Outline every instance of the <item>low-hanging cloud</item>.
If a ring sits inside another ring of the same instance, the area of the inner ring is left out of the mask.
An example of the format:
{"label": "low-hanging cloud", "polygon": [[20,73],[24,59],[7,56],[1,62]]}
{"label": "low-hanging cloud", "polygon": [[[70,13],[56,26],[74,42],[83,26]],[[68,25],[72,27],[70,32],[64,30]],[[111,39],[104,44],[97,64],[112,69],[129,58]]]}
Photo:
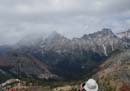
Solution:
{"label": "low-hanging cloud", "polygon": [[112,28],[114,32],[124,31],[125,30],[129,28],[130,28],[130,0],[0,0],[0,44],[11,44],[15,43],[20,40],[25,36],[32,33],[33,34],[37,33],[35,34],[44,33],[42,34],[48,33],[53,31],[57,31],[65,36],[70,38],[75,37],[81,37],[83,34],[98,31],[105,27]]}

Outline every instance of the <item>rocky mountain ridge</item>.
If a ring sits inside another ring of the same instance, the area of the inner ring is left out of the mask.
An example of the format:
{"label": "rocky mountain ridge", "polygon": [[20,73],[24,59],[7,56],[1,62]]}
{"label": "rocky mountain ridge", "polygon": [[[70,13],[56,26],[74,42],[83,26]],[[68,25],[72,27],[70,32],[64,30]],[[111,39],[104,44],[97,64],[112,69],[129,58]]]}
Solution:
{"label": "rocky mountain ridge", "polygon": [[122,38],[126,37],[124,38],[130,38],[130,29],[126,30],[128,31],[117,33],[118,38],[119,37]]}
{"label": "rocky mountain ridge", "polygon": [[130,42],[130,29],[127,30],[127,31],[119,33],[117,33],[117,36],[123,40],[124,41]]}
{"label": "rocky mountain ridge", "polygon": [[[89,72],[89,69],[93,71],[89,74],[87,74],[88,78],[90,76],[97,71],[97,67],[103,63],[109,56],[114,51],[120,49],[125,49],[130,47],[130,43],[129,41],[125,41],[121,38],[120,38],[109,29],[106,29],[106,28],[92,34],[84,35],[83,37],[79,38],[73,38],[72,40],[65,37],[61,35],[56,32],[54,32],[49,36],[45,38],[36,38],[39,39],[34,41],[36,41],[35,43],[30,41],[31,45],[28,45],[26,41],[25,42],[23,41],[27,39],[24,39],[18,43],[13,48],[9,48],[5,53],[6,47],[4,51],[1,47],[0,54],[0,67],[1,73],[0,71],[1,76],[5,75],[2,73],[6,73],[10,76],[17,76],[20,74],[26,77],[31,77],[41,79],[72,79],[79,79],[85,76],[83,75]],[[19,63],[20,63],[20,67],[18,68]],[[11,68],[7,68],[11,66]],[[20,73],[18,71],[19,69]]]}

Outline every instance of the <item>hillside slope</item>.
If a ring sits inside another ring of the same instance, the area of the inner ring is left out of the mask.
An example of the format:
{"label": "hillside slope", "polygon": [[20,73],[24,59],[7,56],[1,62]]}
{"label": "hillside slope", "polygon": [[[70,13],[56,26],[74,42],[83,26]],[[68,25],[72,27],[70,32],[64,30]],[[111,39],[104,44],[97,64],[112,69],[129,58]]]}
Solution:
{"label": "hillside slope", "polygon": [[130,50],[128,49],[126,50],[118,50],[112,53],[112,54],[108,60],[104,61],[106,62],[102,64],[99,68],[99,70],[95,76],[94,74],[95,79],[97,79],[100,87],[100,91],[130,91]]}
{"label": "hillside slope", "polygon": [[28,53],[24,54],[18,52],[13,50],[13,51],[11,50],[6,51],[8,52],[2,53],[0,55],[0,74],[1,78],[4,78],[0,80],[3,80],[9,78],[25,78],[23,77],[27,78],[25,77],[40,79],[47,79],[56,78],[57,76],[53,74],[48,70],[48,66],[45,64],[41,62],[29,54]]}

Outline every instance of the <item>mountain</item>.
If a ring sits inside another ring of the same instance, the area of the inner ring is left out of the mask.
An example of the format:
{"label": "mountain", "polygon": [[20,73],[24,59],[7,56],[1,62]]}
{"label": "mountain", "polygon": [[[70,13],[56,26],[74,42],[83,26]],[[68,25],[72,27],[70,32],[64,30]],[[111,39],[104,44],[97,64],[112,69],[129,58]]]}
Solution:
{"label": "mountain", "polygon": [[[90,45],[90,47],[91,49],[96,48],[96,49],[95,50],[95,51],[104,53],[104,55],[108,56],[109,54],[110,53],[115,50],[119,48],[119,49],[122,48],[128,47],[128,44],[120,39],[119,38],[119,37],[114,34],[111,29],[103,28],[105,29],[101,29],[103,30],[92,34],[86,35],[85,34],[82,38],[87,41],[88,44],[85,46]],[[99,47],[97,48],[95,47]],[[99,50],[97,49],[99,48]]]}
{"label": "mountain", "polygon": [[128,31],[117,33],[117,35],[121,38],[130,38],[130,29],[126,30]]}
{"label": "mountain", "polygon": [[[28,37],[24,37],[24,39],[20,40],[17,44],[10,48],[5,48],[3,51],[3,48],[0,48],[0,58],[1,62],[0,64],[2,68],[0,74],[3,72],[10,74],[12,77],[15,76],[22,75],[26,77],[31,77],[39,79],[58,79],[71,80],[80,79],[85,77],[89,77],[91,76],[98,71],[97,69],[101,64],[105,62],[106,59],[110,56],[113,51],[120,49],[125,49],[130,47],[128,41],[124,41],[110,30],[112,29],[110,29],[105,28],[100,31],[90,34],[86,35],[86,34],[82,37],[81,38],[77,38],[69,39],[60,34],[56,32],[54,32],[47,36],[46,37],[42,36],[37,37],[33,37],[34,35],[29,38]],[[8,50],[8,51],[3,52],[5,49],[9,49]],[[3,62],[5,62],[6,63],[1,63]],[[7,69],[4,68],[8,67],[7,68]],[[19,73],[18,71],[19,68]]]}
{"label": "mountain", "polygon": [[[56,32],[51,35],[51,37],[46,38],[45,41],[44,41],[40,44],[39,49],[37,53],[34,53],[34,56],[38,58],[40,60],[48,65],[51,65],[53,69],[49,69],[56,73],[57,74],[68,79],[68,78],[72,79],[76,78],[75,79],[79,78],[79,75],[84,75],[80,73],[84,73],[86,70],[86,72],[89,70],[94,68],[103,62],[103,61],[114,48],[113,47],[117,48],[121,48],[117,45],[119,45],[121,41],[115,36],[114,35],[110,29],[111,32],[107,35],[109,36],[104,36],[104,32],[106,32],[106,30],[105,29],[100,32],[95,33],[87,36],[90,38],[83,38],[85,37],[80,38],[76,38],[71,40],[66,38],[63,36],[57,33]],[[75,73],[80,74],[76,76],[74,75]],[[109,41],[105,41],[110,38],[111,38]],[[112,41],[113,44],[112,45],[110,41]],[[124,45],[120,46],[122,45],[119,46],[124,47]],[[100,36],[102,37],[98,37],[98,36]],[[104,41],[101,40],[104,39]],[[94,37],[96,37],[97,35],[97,38]],[[99,39],[97,40],[94,39]],[[101,33],[103,34],[100,34]]]}
{"label": "mountain", "polygon": [[126,48],[128,47],[128,43],[123,41],[124,40],[122,40],[111,31],[111,29],[101,29],[103,30],[92,34],[86,35],[82,36],[84,37],[78,38],[73,38],[72,40],[68,39],[61,35],[57,33],[56,32],[51,35],[51,37],[46,38],[46,40],[39,44],[41,50],[46,51],[53,51],[59,53],[59,54],[64,53],[70,53],[74,54],[75,50],[82,54],[82,51],[90,51],[103,55],[108,56],[109,54],[110,53],[115,50],[119,48],[119,49],[122,48]]}
{"label": "mountain", "polygon": [[66,48],[67,46],[71,41],[63,36],[56,32],[54,32],[52,33],[46,38],[45,39],[45,40],[40,43],[39,46],[40,48],[46,50],[44,51],[54,50],[52,51],[57,51],[58,52],[60,50],[68,49]]}
{"label": "mountain", "polygon": [[15,49],[10,49],[6,50],[6,52],[0,51],[1,52],[3,53],[0,53],[0,78],[3,78],[0,82],[3,81],[5,80],[3,79],[16,78],[31,78],[42,79],[46,79],[57,78],[57,75],[53,74],[48,70],[48,66],[45,64],[41,62],[29,54],[28,53],[24,54],[20,53],[19,52],[14,50]]}
{"label": "mountain", "polygon": [[125,41],[130,42],[130,29],[126,30],[128,31],[117,33],[117,36]]}
{"label": "mountain", "polygon": [[114,51],[108,59],[101,65],[100,65],[98,69],[100,70],[95,74],[97,75],[94,75],[94,78],[98,80],[98,82],[100,85],[100,91],[130,91],[130,51],[129,49],[125,50],[127,49],[123,50],[118,50]]}

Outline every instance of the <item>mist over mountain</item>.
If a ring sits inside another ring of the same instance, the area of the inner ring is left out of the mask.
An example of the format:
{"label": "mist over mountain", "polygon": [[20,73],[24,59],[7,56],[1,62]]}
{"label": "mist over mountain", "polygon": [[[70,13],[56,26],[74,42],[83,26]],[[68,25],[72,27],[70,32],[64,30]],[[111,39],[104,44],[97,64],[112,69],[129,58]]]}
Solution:
{"label": "mist over mountain", "polygon": [[[117,34],[113,33],[111,29],[110,29],[105,28],[100,31],[90,34],[86,34],[81,37],[82,38],[77,38],[69,39],[60,34],[56,32],[52,32],[50,35],[46,36],[42,36],[36,37],[37,36],[32,36],[28,38],[28,36],[19,41],[16,45],[12,46],[1,46],[0,49],[0,75],[1,77],[5,77],[4,79],[15,77],[21,78],[19,77],[21,77],[37,79],[43,79],[72,80],[76,80],[86,78],[86,77],[90,77],[97,72],[98,72],[98,67],[106,61],[114,51],[121,49],[123,50],[125,49],[129,49],[130,47],[130,42],[124,40],[124,37],[118,37],[123,33],[119,33]],[[125,36],[128,38],[129,40],[129,36]],[[33,41],[30,40],[33,39]]]}
{"label": "mist over mountain", "polygon": [[130,17],[129,19],[130,13],[130,0],[111,0],[107,1],[101,0],[92,0],[94,1],[86,0],[41,0],[22,0],[20,1],[16,0],[10,1],[0,0],[0,7],[1,5],[0,12],[1,16],[0,17],[0,45],[7,44],[11,44],[11,45],[17,42],[23,38],[29,35],[29,36],[34,34],[41,33],[49,33],[53,31],[56,31],[61,34],[68,38],[78,37],[79,39],[83,34],[87,34],[99,31],[101,28],[108,27],[112,29],[114,33],[122,32],[129,28],[130,22]]}

